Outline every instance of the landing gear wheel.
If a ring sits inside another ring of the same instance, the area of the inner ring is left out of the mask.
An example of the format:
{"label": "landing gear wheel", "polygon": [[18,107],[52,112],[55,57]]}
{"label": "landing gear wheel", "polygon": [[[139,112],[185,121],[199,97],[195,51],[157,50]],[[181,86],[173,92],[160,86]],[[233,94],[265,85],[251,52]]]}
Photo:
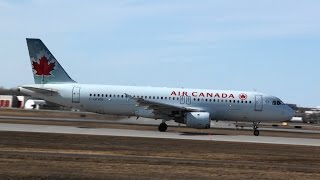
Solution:
{"label": "landing gear wheel", "polygon": [[254,136],[259,136],[260,132],[259,134],[258,126],[260,122],[253,122],[253,124]]}
{"label": "landing gear wheel", "polygon": [[166,123],[162,123],[158,126],[158,130],[161,132],[166,132],[166,131],[168,127]]}
{"label": "landing gear wheel", "polygon": [[254,134],[255,136],[259,136],[259,130],[254,130]]}

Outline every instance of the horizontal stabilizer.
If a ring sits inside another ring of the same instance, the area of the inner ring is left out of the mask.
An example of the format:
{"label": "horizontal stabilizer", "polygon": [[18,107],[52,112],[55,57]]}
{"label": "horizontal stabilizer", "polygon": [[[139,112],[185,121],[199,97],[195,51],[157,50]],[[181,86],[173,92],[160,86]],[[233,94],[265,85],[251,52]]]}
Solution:
{"label": "horizontal stabilizer", "polygon": [[20,87],[22,88],[33,91],[40,93],[46,94],[44,93],[49,93],[53,94],[54,93],[58,93],[58,90],[47,88],[40,88],[36,87],[22,86],[24,87]]}

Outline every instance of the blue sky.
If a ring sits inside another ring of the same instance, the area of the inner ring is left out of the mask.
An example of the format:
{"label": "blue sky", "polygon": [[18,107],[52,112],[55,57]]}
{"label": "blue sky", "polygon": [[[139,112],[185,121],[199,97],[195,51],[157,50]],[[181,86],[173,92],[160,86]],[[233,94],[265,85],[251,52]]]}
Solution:
{"label": "blue sky", "polygon": [[320,1],[316,0],[258,0],[212,0],[186,1],[165,0],[161,1],[129,0],[102,1],[102,0],[78,1],[15,0],[0,0],[0,60],[1,64],[0,79],[0,86],[9,88],[24,84],[33,84],[33,78],[25,40],[26,37],[41,38],[72,78],[81,83],[135,85],[241,90],[254,90],[278,96],[285,102],[311,107],[320,105],[320,85],[319,81],[320,59]]}

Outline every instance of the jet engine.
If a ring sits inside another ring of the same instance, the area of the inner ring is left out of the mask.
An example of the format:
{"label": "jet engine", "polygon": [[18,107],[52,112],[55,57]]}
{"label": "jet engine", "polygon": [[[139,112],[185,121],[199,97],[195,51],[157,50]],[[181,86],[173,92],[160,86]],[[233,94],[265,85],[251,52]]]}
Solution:
{"label": "jet engine", "polygon": [[211,123],[210,117],[210,113],[206,112],[189,112],[185,114],[184,119],[184,123],[188,126],[186,127],[201,129],[205,129],[210,128],[210,121]]}

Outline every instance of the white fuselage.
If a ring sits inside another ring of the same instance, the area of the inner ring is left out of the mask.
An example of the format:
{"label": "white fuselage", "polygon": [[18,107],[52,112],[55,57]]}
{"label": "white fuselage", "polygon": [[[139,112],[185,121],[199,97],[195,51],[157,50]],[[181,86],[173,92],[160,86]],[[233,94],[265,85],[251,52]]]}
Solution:
{"label": "white fuselage", "polygon": [[291,119],[293,115],[293,110],[288,106],[284,104],[277,97],[271,96],[256,92],[249,92],[221,90],[192,89],[178,88],[150,87],[123,86],[105,85],[94,85],[71,83],[73,84],[52,84],[30,85],[26,87],[31,87],[53,89],[58,93],[47,93],[34,91],[20,87],[20,91],[29,95],[62,105],[92,112],[104,114],[147,117],[148,118],[162,119],[162,116],[152,114],[153,110],[147,107],[137,106],[137,102],[132,98],[139,98],[158,103],[186,108],[191,108],[210,113],[210,120],[217,120],[240,121],[260,122],[273,121],[285,121]]}

